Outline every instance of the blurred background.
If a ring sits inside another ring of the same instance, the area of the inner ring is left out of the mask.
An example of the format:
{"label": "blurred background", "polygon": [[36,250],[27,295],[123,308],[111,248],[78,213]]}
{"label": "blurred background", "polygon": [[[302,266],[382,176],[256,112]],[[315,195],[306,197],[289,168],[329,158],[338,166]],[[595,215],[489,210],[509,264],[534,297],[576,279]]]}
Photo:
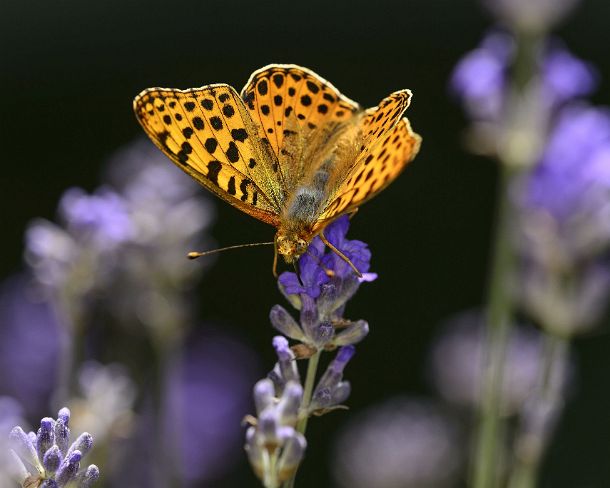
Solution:
{"label": "blurred background", "polygon": [[[271,273],[272,251],[264,247],[227,252],[213,259],[186,262],[184,253],[195,249],[271,240],[274,231],[193,185],[148,143],[132,112],[132,98],[144,88],[155,86],[185,88],[223,81],[241,89],[252,71],[269,63],[295,63],[312,69],[364,106],[372,106],[395,89],[410,88],[415,94],[407,115],[424,142],[418,158],[394,184],[360,210],[349,235],[368,243],[373,254],[372,267],[380,279],[364,287],[347,308],[347,317],[368,320],[371,331],[345,372],[353,388],[348,410],[312,420],[307,434],[309,446],[298,485],[334,486],[340,432],[375,404],[406,402],[409,418],[449,417],[456,439],[471,427],[472,415],[460,409],[449,412],[431,382],[431,351],[446,322],[464,310],[476,310],[484,302],[493,224],[497,173],[495,162],[466,152],[461,141],[467,121],[446,87],[457,60],[479,43],[491,21],[478,2],[463,0],[381,2],[291,2],[129,1],[81,2],[66,0],[56,2],[10,2],[3,5],[0,21],[3,169],[0,178],[3,231],[0,252],[0,372],[0,396],[14,398],[23,423],[34,426],[41,417],[55,414],[52,393],[62,372],[89,358],[95,361],[64,385],[82,400],[105,391],[94,403],[108,416],[116,441],[101,466],[105,486],[145,486],[148,451],[160,447],[144,440],[149,431],[182,428],[181,440],[171,449],[174,460],[188,472],[189,486],[260,486],[247,465],[239,420],[252,410],[250,389],[275,363],[268,313],[272,305],[285,302]],[[544,462],[542,485],[555,487],[605,487],[610,479],[610,388],[610,338],[604,323],[573,342],[578,378]],[[63,362],[61,320],[45,308],[45,293],[31,290],[32,280],[52,289],[57,269],[41,269],[39,255],[50,252],[64,265],[83,259],[96,280],[109,269],[96,269],[97,255],[76,257],[63,237],[40,222],[28,236],[29,275],[24,261],[25,231],[39,218],[58,223],[74,235],[100,205],[78,192],[62,197],[68,188],[78,187],[90,194],[102,185],[107,189],[97,194],[107,207],[112,192],[122,195],[110,234],[124,240],[120,220],[125,204],[143,214],[147,235],[114,263],[135,262],[133,274],[91,284],[87,276],[79,278],[79,310],[71,310],[70,327],[80,329],[79,357]],[[585,0],[556,32],[576,55],[595,64],[601,76],[593,101],[602,105],[610,99],[610,58],[607,54],[607,22],[610,6],[606,0]],[[162,418],[145,419],[155,399],[141,392],[174,387],[181,381],[187,386],[166,396]],[[161,386],[151,373],[159,356],[167,359]],[[82,216],[71,214],[70,197],[83,205]],[[164,183],[148,183],[148,163]],[[98,424],[89,404],[81,417]],[[166,354],[163,344],[182,350],[180,355]],[[108,476],[109,459],[122,469]],[[108,400],[109,384],[118,390],[114,402]],[[193,225],[176,230],[172,218]],[[456,479],[463,479],[464,468],[456,464]],[[220,398],[218,406],[208,406],[209,398]],[[187,437],[194,445],[179,451]],[[380,411],[380,419],[393,418],[391,413]],[[452,482],[440,481],[438,486],[461,486]],[[139,437],[138,449],[126,448]],[[160,275],[160,288],[149,289]]]}

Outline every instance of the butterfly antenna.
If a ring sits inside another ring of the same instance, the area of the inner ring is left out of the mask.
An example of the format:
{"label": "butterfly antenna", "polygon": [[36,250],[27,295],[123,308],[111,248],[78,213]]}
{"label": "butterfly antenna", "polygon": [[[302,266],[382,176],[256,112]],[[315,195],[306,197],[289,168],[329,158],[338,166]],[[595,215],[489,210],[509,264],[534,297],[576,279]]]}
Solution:
{"label": "butterfly antenna", "polygon": [[228,250],[242,248],[247,247],[251,247],[267,245],[272,245],[275,243],[273,242],[268,242],[254,243],[235,245],[217,249],[207,251],[199,252],[189,252],[187,256],[190,259],[196,259],[200,257],[220,252]]}
{"label": "butterfly antenna", "polygon": [[348,264],[349,264],[359,278],[361,278],[362,274],[355,266],[348,257],[327,240],[322,230],[319,235],[324,244],[327,246],[336,254]]}

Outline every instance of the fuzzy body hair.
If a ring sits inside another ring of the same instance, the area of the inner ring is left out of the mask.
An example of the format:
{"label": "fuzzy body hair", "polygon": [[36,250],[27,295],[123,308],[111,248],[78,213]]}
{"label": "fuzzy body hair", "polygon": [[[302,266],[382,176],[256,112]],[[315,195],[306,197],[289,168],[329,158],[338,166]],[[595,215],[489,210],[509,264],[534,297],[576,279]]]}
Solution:
{"label": "fuzzy body hair", "polygon": [[285,138],[280,155],[280,165],[284,170],[282,177],[285,183],[286,193],[281,220],[280,232],[288,234],[293,233],[302,236],[309,234],[313,226],[338,188],[345,179],[355,164],[362,136],[358,128],[359,116],[355,116],[347,122],[332,122],[310,130],[289,132],[291,136]]}

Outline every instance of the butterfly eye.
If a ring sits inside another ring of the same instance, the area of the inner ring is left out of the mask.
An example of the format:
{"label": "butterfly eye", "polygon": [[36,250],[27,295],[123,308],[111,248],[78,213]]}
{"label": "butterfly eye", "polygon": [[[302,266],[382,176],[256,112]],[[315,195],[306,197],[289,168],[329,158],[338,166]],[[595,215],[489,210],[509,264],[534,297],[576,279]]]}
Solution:
{"label": "butterfly eye", "polygon": [[298,239],[296,242],[296,250],[297,254],[301,255],[302,254],[307,250],[307,243],[306,241],[302,239]]}

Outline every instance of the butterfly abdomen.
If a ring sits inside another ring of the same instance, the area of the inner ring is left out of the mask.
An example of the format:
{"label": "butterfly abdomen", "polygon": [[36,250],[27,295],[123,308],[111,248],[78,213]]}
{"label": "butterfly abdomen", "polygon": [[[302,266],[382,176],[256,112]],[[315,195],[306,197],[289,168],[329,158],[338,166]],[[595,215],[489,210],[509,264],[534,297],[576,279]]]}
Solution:
{"label": "butterfly abdomen", "polygon": [[298,231],[312,226],[316,221],[321,211],[321,207],[324,201],[324,193],[320,188],[313,185],[302,186],[297,188],[285,211],[284,210],[282,221],[286,223],[286,227],[291,228],[291,230]]}

